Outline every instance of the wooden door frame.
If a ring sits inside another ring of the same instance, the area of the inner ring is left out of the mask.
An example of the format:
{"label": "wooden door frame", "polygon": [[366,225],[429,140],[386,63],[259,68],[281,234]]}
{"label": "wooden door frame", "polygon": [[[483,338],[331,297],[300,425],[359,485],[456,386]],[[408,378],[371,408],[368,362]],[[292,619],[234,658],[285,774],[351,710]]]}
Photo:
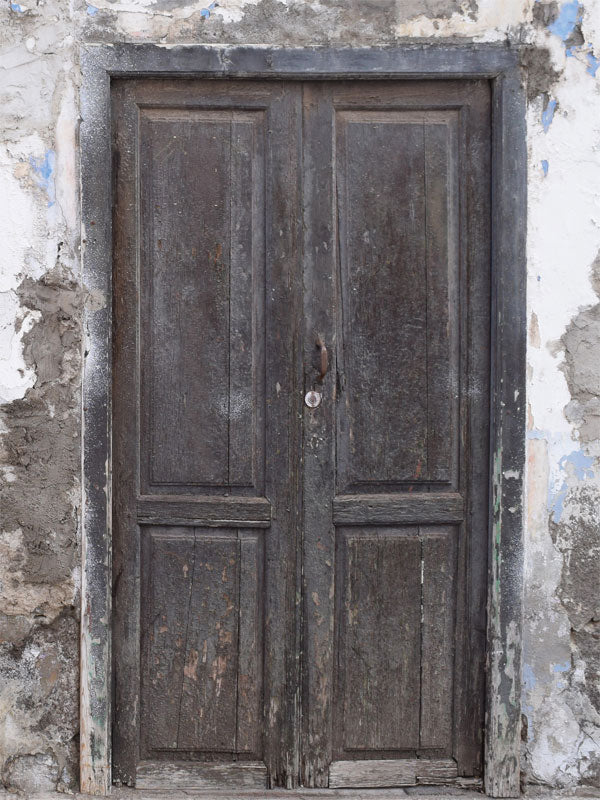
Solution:
{"label": "wooden door frame", "polygon": [[81,599],[80,735],[81,792],[108,795],[111,785],[111,446],[112,208],[110,86],[112,77],[161,77],[310,79],[489,79],[492,86],[492,247],[491,491],[489,537],[485,785],[488,796],[513,797],[519,794],[520,765],[524,470],[525,456],[526,256],[526,103],[517,49],[503,45],[445,44],[431,40],[390,47],[349,48],[327,47],[285,48],[254,46],[188,45],[169,47],[150,44],[85,45],[81,49],[81,170],[82,278],[90,297],[84,316],[84,356],[82,402],[82,576]]}

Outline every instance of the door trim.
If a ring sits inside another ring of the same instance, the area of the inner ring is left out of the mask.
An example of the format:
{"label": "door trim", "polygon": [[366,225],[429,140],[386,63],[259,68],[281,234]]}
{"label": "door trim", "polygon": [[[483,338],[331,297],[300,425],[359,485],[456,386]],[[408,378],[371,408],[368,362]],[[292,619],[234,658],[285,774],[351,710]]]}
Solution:
{"label": "door trim", "polygon": [[520,73],[518,49],[495,45],[450,45],[425,41],[397,47],[366,48],[226,46],[191,45],[168,47],[149,44],[84,45],[81,49],[81,171],[82,277],[89,296],[84,315],[82,411],[82,554],[80,695],[80,763],[82,792],[106,796],[111,788],[111,539],[112,225],[110,84],[112,77],[185,77],[303,79],[489,79],[492,86],[492,271],[491,476],[489,542],[486,717],[484,782],[487,795],[498,797],[519,796],[520,763],[524,465],[525,459],[526,256],[526,155],[525,94]]}

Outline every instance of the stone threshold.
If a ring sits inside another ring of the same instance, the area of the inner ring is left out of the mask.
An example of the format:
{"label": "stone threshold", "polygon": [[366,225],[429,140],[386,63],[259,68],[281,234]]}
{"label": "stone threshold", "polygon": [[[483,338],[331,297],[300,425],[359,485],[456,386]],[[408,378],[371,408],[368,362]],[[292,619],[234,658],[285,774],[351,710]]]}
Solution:
{"label": "stone threshold", "polygon": [[[391,789],[343,789],[251,790],[236,792],[213,790],[202,791],[196,790],[183,790],[179,787],[170,792],[155,790],[139,790],[119,787],[115,787],[110,794],[111,800],[317,800],[317,798],[335,800],[398,800],[409,797],[413,800],[453,800],[458,797],[474,800],[484,800],[485,795],[477,790],[443,786],[416,786]],[[545,787],[528,786],[520,797],[542,800],[562,800],[566,798],[585,798],[589,800],[600,800],[600,790],[592,787],[582,787],[564,790],[551,790]],[[0,800],[68,800],[97,800],[97,796],[75,793],[48,792],[19,794],[0,790]]]}

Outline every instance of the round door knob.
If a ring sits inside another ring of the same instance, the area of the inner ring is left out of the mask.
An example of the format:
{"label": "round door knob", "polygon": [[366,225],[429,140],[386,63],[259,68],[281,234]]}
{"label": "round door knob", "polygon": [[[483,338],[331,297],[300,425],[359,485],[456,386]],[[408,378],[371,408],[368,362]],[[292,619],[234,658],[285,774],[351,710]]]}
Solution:
{"label": "round door knob", "polygon": [[304,399],[305,403],[308,408],[316,408],[321,404],[322,395],[316,391],[312,390],[307,392]]}

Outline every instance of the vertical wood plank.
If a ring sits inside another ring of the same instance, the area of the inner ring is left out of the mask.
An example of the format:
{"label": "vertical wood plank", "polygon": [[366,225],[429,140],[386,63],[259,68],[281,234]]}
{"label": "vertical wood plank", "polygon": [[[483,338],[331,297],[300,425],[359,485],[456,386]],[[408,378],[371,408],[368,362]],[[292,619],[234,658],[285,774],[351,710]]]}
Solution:
{"label": "vertical wood plank", "polygon": [[252,754],[260,757],[262,749],[262,731],[264,719],[261,707],[262,693],[262,673],[263,665],[262,638],[263,616],[262,612],[263,560],[262,533],[240,534],[239,545],[240,551],[239,584],[239,629],[237,693],[236,730],[236,752]]}
{"label": "vertical wood plank", "polygon": [[195,540],[192,583],[185,642],[185,662],[183,667],[178,736],[178,747],[182,750],[234,752],[237,724],[238,627],[239,621],[239,544],[237,538],[205,535],[198,531]]}
{"label": "vertical wood plank", "polygon": [[[333,214],[333,113],[330,84],[305,84],[303,93],[304,291],[304,392],[316,388],[322,395],[322,402],[316,410],[304,407],[303,466],[303,609],[304,613],[303,682],[302,780],[305,786],[326,787],[331,756],[332,716],[334,601],[333,594],[335,546],[332,507],[334,488],[334,419],[336,396],[336,342],[334,336],[335,233]],[[329,369],[322,383],[317,383],[320,353],[316,342],[320,336],[328,351]]]}
{"label": "vertical wood plank", "polygon": [[417,749],[419,745],[419,714],[421,639],[421,544],[417,528],[405,527],[400,534],[384,528],[376,533],[372,530],[360,535],[344,533],[343,577],[338,589],[342,605],[339,611],[340,638],[337,667],[342,671],[343,680],[341,720],[339,714],[337,725],[343,725],[342,746],[347,751],[376,751]]}
{"label": "vertical wood plank", "polygon": [[135,785],[136,766],[139,758],[140,667],[140,541],[135,509],[135,499],[138,491],[139,427],[137,404],[140,380],[137,345],[137,269],[139,248],[136,226],[132,224],[139,212],[137,189],[138,168],[137,153],[139,132],[135,93],[130,83],[122,82],[114,89],[113,110],[115,146],[115,188],[113,230],[113,390],[112,447],[113,503],[112,512],[113,598],[114,608],[112,620],[114,677],[114,714],[112,734],[113,754],[113,778],[128,786]]}
{"label": "vertical wood plank", "polygon": [[421,748],[435,748],[444,750],[448,755],[452,753],[453,735],[453,698],[456,612],[456,529],[424,526],[420,530],[422,541],[422,596],[420,744]]}
{"label": "vertical wood plank", "polygon": [[417,117],[407,119],[394,112],[359,111],[338,113],[338,214],[342,293],[344,397],[339,459],[346,485],[388,483],[428,477],[427,448],[427,305],[424,149],[422,121]]}
{"label": "vertical wood plank", "polygon": [[526,108],[525,95],[519,70],[516,66],[494,81],[493,110],[493,218],[504,222],[495,232],[492,255],[494,280],[493,293],[494,324],[492,346],[494,363],[492,384],[495,400],[493,413],[492,448],[493,465],[491,491],[490,560],[488,635],[488,674],[485,773],[485,791],[493,797],[518,797],[520,793],[521,666],[522,648],[521,630],[523,579],[523,513],[526,411],[525,392],[526,358],[526,207],[527,197]]}
{"label": "vertical wood plank", "polygon": [[485,710],[485,656],[486,596],[488,569],[487,545],[483,531],[488,530],[490,462],[489,458],[490,396],[490,379],[491,277],[490,244],[493,240],[491,225],[491,93],[488,81],[472,81],[464,89],[465,100],[460,119],[459,161],[460,201],[461,282],[467,289],[461,321],[461,361],[466,364],[461,401],[461,427],[465,440],[460,467],[466,502],[465,524],[459,538],[458,557],[457,615],[458,619],[455,670],[455,746],[453,754],[458,763],[459,775],[481,777],[483,770],[483,745]]}
{"label": "vertical wood plank", "polygon": [[143,749],[147,751],[177,748],[188,629],[194,567],[194,542],[193,529],[177,528],[164,529],[149,527],[142,530],[142,574],[144,578],[142,609],[142,657],[141,728],[144,733]]}
{"label": "vertical wood plank", "polygon": [[427,382],[427,452],[428,474],[432,480],[447,481],[457,458],[459,421],[460,360],[459,340],[460,322],[460,310],[466,299],[459,275],[459,239],[458,235],[459,197],[457,189],[458,157],[457,128],[459,115],[454,111],[445,121],[423,118],[424,148],[425,214],[427,310],[426,344]]}
{"label": "vertical wood plank", "polygon": [[80,790],[88,794],[105,795],[110,790],[112,766],[111,739],[112,704],[111,699],[111,628],[108,624],[112,610],[111,575],[112,566],[111,539],[110,423],[112,354],[111,195],[112,161],[110,81],[106,70],[86,48],[81,47],[81,79],[80,114],[81,177],[82,265],[82,281],[89,292],[103,300],[99,305],[85,304],[83,324],[82,424],[81,591],[80,683]]}
{"label": "vertical wood plank", "polygon": [[266,181],[270,191],[265,210],[266,224],[266,296],[265,309],[267,340],[266,357],[266,440],[270,445],[265,454],[266,495],[273,505],[272,523],[266,534],[266,590],[264,730],[265,755],[270,784],[293,788],[297,785],[299,770],[298,735],[300,704],[299,688],[300,604],[299,600],[301,560],[298,556],[301,510],[301,365],[300,337],[302,315],[300,174],[301,118],[301,86],[297,84],[274,84],[268,114],[268,135],[266,147]]}
{"label": "vertical wood plank", "polygon": [[264,399],[261,383],[264,350],[264,331],[258,327],[264,323],[264,225],[262,218],[264,211],[264,166],[263,137],[256,125],[234,113],[231,120],[230,173],[230,227],[229,338],[229,384],[228,407],[229,440],[228,445],[228,484],[233,485],[256,485],[257,472],[261,472],[264,448],[262,424],[256,425],[256,416],[263,417]]}

